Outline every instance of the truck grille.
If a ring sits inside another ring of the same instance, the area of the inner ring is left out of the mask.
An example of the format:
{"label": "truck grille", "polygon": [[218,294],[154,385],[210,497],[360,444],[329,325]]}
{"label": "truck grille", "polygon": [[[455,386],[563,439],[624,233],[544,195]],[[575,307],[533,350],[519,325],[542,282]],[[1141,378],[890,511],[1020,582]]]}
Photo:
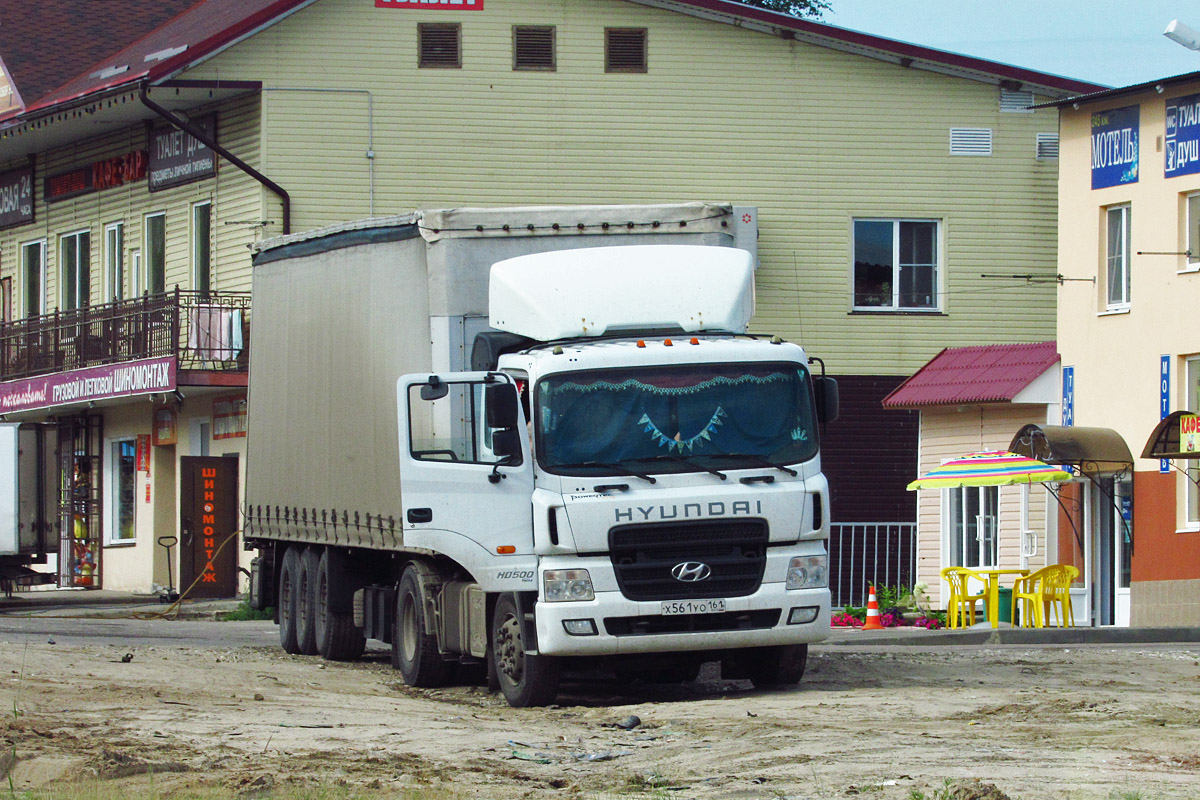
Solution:
{"label": "truck grille", "polygon": [[613,636],[630,636],[702,632],[758,630],[773,628],[777,625],[781,616],[781,609],[765,609],[756,611],[677,616],[655,616],[607,617],[603,619],[606,633]]}
{"label": "truck grille", "polygon": [[[768,526],[764,519],[748,519],[618,526],[609,530],[609,549],[619,587],[626,598],[636,601],[734,597],[752,594],[760,587],[765,569]],[[697,562],[711,569],[711,575],[705,579],[692,582],[677,580],[672,574],[673,567],[688,562]]]}

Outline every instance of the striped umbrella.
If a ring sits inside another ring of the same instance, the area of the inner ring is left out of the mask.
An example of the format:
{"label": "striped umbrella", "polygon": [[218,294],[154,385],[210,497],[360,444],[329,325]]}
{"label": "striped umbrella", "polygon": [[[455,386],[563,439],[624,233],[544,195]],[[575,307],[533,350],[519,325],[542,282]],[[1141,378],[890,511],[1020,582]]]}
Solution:
{"label": "striped umbrella", "polygon": [[1007,451],[974,452],[948,461],[907,486],[910,491],[931,488],[950,488],[964,486],[996,486],[1068,481],[1072,478],[1072,474],[1038,460]]}

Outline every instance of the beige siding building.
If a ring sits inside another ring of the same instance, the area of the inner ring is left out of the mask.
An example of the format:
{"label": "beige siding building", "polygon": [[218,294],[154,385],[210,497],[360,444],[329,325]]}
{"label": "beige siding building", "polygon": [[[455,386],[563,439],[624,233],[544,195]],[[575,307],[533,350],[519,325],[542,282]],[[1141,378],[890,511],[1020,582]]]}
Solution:
{"label": "beige siding building", "polygon": [[[882,411],[879,400],[946,345],[1044,341],[1054,335],[1054,290],[1043,280],[1056,274],[1057,115],[1031,106],[1100,87],[796,19],[722,0],[577,0],[551,5],[525,0],[443,4],[353,0],[206,0],[124,42],[119,52],[59,78],[0,121],[0,177],[28,178],[30,215],[0,216],[0,273],[10,290],[4,342],[50,341],[51,361],[0,373],[0,403],[25,391],[30,380],[120,364],[162,363],[171,375],[159,390],[41,404],[12,402],[8,421],[58,421],[102,477],[84,506],[97,581],[109,588],[142,589],[207,573],[208,549],[189,530],[185,483],[202,465],[184,457],[241,455],[245,420],[236,413],[245,381],[244,344],[250,333],[250,244],[257,238],[416,208],[731,201],[757,217],[757,313],[751,328],[800,341],[840,380],[848,414],[825,433],[835,522],[913,522],[915,504],[903,488],[916,469],[917,424],[911,413]],[[53,360],[67,345],[53,337],[55,309],[81,313],[126,319],[109,325],[101,356]],[[66,190],[72,175],[140,152],[149,162],[121,173],[122,181]],[[157,350],[116,344],[114,330],[132,339],[159,321],[165,337]],[[159,310],[125,311],[113,298],[166,298]],[[153,442],[153,414],[174,419],[178,435]],[[55,511],[62,547],[74,547],[66,522],[76,512],[64,504]],[[161,536],[175,536],[200,548],[188,557],[181,542],[169,555]],[[19,91],[28,65],[10,64],[0,51]],[[181,129],[174,140],[160,136],[170,123]],[[212,168],[186,160],[209,153]]]}
{"label": "beige siding building", "polygon": [[1181,420],[1173,418],[1151,453],[1186,451],[1171,461],[1140,457],[1159,421],[1173,411],[1200,411],[1200,338],[1192,321],[1200,289],[1200,74],[1192,74],[1081,97],[1060,105],[1061,127],[1059,269],[1066,279],[1059,289],[1059,345],[1071,399],[1065,423],[1107,429],[1128,446],[1131,463],[1111,465],[1088,483],[1075,515],[1086,536],[1076,558],[1084,565],[1089,604],[1101,623],[1144,625],[1200,625],[1200,498]]}

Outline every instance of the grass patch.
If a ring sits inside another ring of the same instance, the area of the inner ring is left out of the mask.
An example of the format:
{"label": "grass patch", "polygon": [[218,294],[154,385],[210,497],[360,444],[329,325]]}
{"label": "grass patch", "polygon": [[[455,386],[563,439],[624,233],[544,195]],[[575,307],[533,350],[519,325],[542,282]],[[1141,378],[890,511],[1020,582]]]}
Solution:
{"label": "grass patch", "polygon": [[223,613],[218,616],[219,621],[247,621],[270,620],[274,620],[274,610],[272,606],[261,610],[250,608],[249,601],[244,599],[239,604],[236,608],[228,612]]}

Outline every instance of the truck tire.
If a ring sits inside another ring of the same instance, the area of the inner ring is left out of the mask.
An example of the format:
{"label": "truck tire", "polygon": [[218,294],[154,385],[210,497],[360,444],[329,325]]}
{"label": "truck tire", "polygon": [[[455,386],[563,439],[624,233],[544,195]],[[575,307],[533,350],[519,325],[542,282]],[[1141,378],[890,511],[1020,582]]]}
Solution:
{"label": "truck tire", "polygon": [[755,648],[753,659],[749,662],[749,678],[756,688],[767,688],[794,685],[802,679],[805,672],[808,644]]}
{"label": "truck tire", "polygon": [[299,585],[300,557],[297,548],[289,547],[285,551],[281,564],[279,579],[277,603],[277,612],[279,627],[280,643],[283,650],[291,655],[301,653],[297,637],[297,622],[298,606],[297,589]]}
{"label": "truck tire", "polygon": [[315,631],[317,648],[320,655],[327,660],[336,661],[354,661],[361,657],[365,649],[365,638],[361,629],[354,624],[353,614],[335,613],[329,610],[330,560],[327,548],[321,554],[316,574],[316,610]]}
{"label": "truck tire", "polygon": [[395,624],[392,639],[392,665],[401,672],[406,684],[413,687],[432,688],[445,685],[451,677],[454,664],[443,659],[440,653],[435,634],[426,629],[423,597],[415,569],[410,566],[404,570],[397,589]]}
{"label": "truck tire", "polygon": [[525,651],[521,614],[515,596],[503,593],[498,599],[494,610],[491,634],[495,674],[501,691],[511,706],[520,708],[546,705],[554,701],[558,692],[560,676],[560,665],[556,658],[539,655],[529,655]]}
{"label": "truck tire", "polygon": [[316,587],[317,569],[320,559],[320,550],[312,546],[303,550],[299,558],[300,565],[296,590],[297,607],[296,622],[296,630],[297,646],[303,655],[316,655],[318,651],[316,641],[316,624],[317,608]]}

